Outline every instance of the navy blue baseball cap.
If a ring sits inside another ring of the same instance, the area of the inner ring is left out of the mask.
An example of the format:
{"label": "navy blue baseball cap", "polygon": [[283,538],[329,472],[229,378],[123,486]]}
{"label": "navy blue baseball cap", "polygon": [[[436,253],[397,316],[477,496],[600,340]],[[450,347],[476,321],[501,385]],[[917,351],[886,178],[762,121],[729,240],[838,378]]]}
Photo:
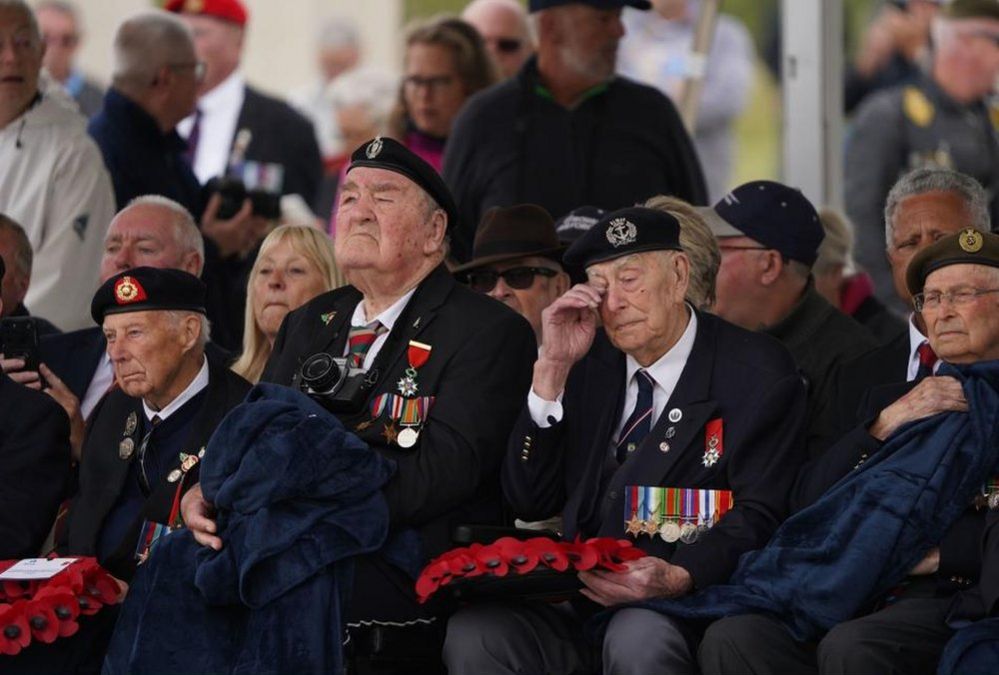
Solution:
{"label": "navy blue baseball cap", "polygon": [[819,247],[824,237],[824,231],[815,208],[801,191],[773,181],[760,180],[749,182],[735,188],[719,201],[713,208],[719,219],[707,218],[707,223],[717,238],[746,236],[770,248],[778,251],[786,258],[800,262],[811,267],[817,258]]}
{"label": "navy blue baseball cap", "polygon": [[647,0],[530,0],[529,5],[529,12],[535,12],[560,6],[571,4],[585,4],[600,9],[616,9],[626,7],[631,7],[641,10],[647,10],[651,8],[651,3]]}
{"label": "navy blue baseball cap", "polygon": [[593,264],[604,262],[635,253],[657,250],[682,250],[679,241],[680,224],[673,216],[665,212],[644,207],[629,207],[607,213],[587,231],[577,238],[563,256],[563,262],[568,265],[585,268]]}

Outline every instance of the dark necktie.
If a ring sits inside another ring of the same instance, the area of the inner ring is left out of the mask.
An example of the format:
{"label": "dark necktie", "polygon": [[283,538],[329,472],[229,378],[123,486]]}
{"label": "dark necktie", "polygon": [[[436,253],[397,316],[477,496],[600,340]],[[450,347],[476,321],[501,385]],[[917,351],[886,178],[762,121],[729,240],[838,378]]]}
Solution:
{"label": "dark necktie", "polygon": [[645,370],[638,370],[635,375],[638,388],[638,394],[635,406],[631,414],[625,423],[616,447],[616,457],[619,464],[623,463],[627,458],[629,453],[635,450],[651,430],[654,398],[653,394],[655,382]]}
{"label": "dark necktie", "polygon": [[919,366],[914,379],[917,382],[928,376],[932,376],[934,366],[937,362],[938,358],[927,341],[923,341],[917,348],[917,353],[919,361]]}
{"label": "dark necktie", "polygon": [[191,129],[187,139],[187,147],[184,153],[184,157],[192,167],[196,156],[197,148],[200,137],[200,123],[202,115],[200,109],[195,110],[194,120]]}
{"label": "dark necktie", "polygon": [[151,419],[149,428],[142,439],[139,446],[137,453],[139,464],[139,482],[144,494],[148,495],[151,491],[151,486],[146,468],[146,458],[150,443],[152,434],[155,429],[160,423],[161,419],[158,415],[154,415]]}
{"label": "dark necktie", "polygon": [[386,327],[379,321],[376,320],[364,326],[352,326],[349,333],[348,340],[349,349],[348,356],[351,365],[356,368],[363,367],[364,360],[367,353],[374,341],[381,335],[387,331]]}

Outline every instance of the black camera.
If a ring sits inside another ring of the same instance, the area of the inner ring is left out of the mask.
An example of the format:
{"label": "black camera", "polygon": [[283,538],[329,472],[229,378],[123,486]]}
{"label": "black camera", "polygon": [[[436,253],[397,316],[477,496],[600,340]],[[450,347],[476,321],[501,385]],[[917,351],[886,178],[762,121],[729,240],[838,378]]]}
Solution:
{"label": "black camera", "polygon": [[279,219],[281,215],[280,200],[282,195],[259,188],[247,190],[242,180],[231,176],[215,177],[209,181],[206,187],[210,193],[216,193],[220,195],[221,201],[217,214],[218,219],[227,220],[235,216],[241,209],[245,199],[249,198],[251,202],[252,214],[274,220]]}
{"label": "black camera", "polygon": [[299,389],[321,404],[332,413],[357,413],[363,409],[369,391],[377,377],[375,371],[367,372],[360,368],[349,366],[346,358],[336,358],[327,353],[321,352],[311,356],[305,360],[295,377]]}

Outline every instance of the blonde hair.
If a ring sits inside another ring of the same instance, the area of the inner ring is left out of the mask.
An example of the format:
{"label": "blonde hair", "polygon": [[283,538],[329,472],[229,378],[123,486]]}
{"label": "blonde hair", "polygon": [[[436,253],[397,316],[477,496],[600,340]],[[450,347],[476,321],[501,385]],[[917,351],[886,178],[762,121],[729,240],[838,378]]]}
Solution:
{"label": "blonde hair", "polygon": [[334,260],[333,243],[325,233],[314,227],[298,225],[284,225],[275,229],[265,238],[249,275],[244,323],[243,352],[230,369],[254,384],[258,382],[271,351],[270,343],[257,323],[254,311],[254,282],[263,258],[273,248],[283,242],[288,242],[294,251],[304,257],[318,269],[324,279],[324,292],[343,286],[345,282]]}
{"label": "blonde hair", "polygon": [[818,213],[825,235],[819,248],[816,261],[812,266],[812,273],[817,276],[841,269],[846,270],[852,269],[853,265],[852,255],[854,240],[854,227],[844,214],[831,207],[822,207]]}
{"label": "blonde hair", "polygon": [[721,254],[715,237],[702,217],[692,205],[680,199],[671,196],[659,195],[646,200],[645,207],[665,212],[675,217],[680,224],[680,245],[689,258],[691,267],[689,284],[686,295],[686,300],[699,309],[709,309],[714,303],[716,278],[721,262]]}

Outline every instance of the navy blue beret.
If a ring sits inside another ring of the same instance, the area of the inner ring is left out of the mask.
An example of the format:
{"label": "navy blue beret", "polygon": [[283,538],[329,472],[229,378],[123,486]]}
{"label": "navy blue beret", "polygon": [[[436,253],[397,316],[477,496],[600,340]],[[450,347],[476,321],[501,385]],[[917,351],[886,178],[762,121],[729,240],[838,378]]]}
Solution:
{"label": "navy blue beret", "polygon": [[810,267],[816,260],[819,247],[824,237],[824,230],[814,207],[801,191],[773,181],[760,180],[746,183],[732,190],[714,206],[715,213],[732,228],[725,228],[708,218],[709,226],[717,237],[745,236],[781,253],[786,258],[800,262]]}
{"label": "navy blue beret", "polygon": [[583,4],[595,7],[599,9],[615,9],[627,6],[642,10],[647,10],[651,8],[651,3],[647,0],[530,0],[529,5],[529,12],[535,12],[559,6],[570,4]]}
{"label": "navy blue beret", "polygon": [[386,137],[377,137],[363,144],[351,155],[351,160],[347,172],[359,167],[378,168],[398,173],[410,179],[431,196],[447,215],[447,229],[454,232],[458,224],[458,212],[453,196],[438,172],[428,163],[396,140]]}
{"label": "navy blue beret", "polygon": [[593,264],[603,262],[634,253],[657,250],[682,250],[679,241],[680,223],[671,215],[661,211],[643,207],[630,207],[607,213],[587,231],[578,237],[564,255],[563,260],[566,264],[584,268]]}
{"label": "navy blue beret", "polygon": [[92,300],[91,315],[99,326],[106,315],[111,314],[155,310],[173,310],[190,311],[205,314],[206,287],[200,279],[186,272],[175,269],[160,269],[148,267],[138,267],[115,275],[102,284]]}

